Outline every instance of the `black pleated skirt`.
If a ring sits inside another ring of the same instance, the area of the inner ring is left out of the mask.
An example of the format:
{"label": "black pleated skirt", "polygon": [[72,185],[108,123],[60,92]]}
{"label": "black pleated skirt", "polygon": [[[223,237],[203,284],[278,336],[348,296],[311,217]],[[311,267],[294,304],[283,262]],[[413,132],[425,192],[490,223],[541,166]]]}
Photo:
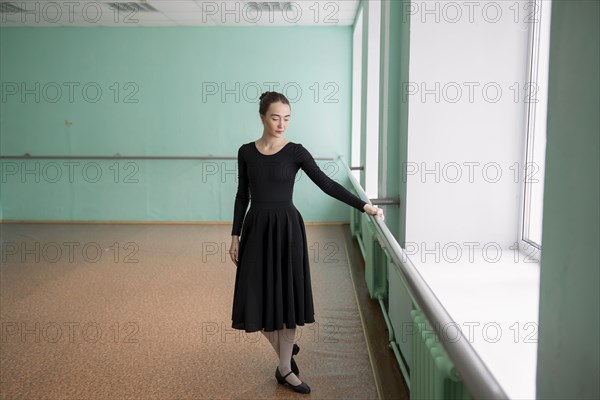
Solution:
{"label": "black pleated skirt", "polygon": [[279,330],[285,327],[290,328],[314,322],[314,310],[306,233],[303,218],[292,202],[259,202],[253,201],[245,217],[241,233],[232,309],[232,328],[253,332],[262,330],[269,331]]}

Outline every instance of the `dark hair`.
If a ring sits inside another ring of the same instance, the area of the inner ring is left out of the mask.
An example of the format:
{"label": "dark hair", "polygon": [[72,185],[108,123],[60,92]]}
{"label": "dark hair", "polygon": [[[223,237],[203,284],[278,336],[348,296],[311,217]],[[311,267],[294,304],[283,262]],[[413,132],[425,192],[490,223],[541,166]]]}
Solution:
{"label": "dark hair", "polygon": [[259,109],[259,114],[265,115],[271,103],[280,102],[284,104],[290,105],[289,101],[282,93],[268,91],[261,94],[259,98],[260,102]]}

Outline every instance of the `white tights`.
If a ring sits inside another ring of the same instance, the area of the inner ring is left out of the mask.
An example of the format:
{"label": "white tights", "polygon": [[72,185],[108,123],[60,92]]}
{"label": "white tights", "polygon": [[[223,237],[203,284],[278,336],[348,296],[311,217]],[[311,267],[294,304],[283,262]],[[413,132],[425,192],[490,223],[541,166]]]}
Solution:
{"label": "white tights", "polygon": [[[275,331],[269,332],[262,330],[263,335],[267,338],[273,347],[279,358],[279,371],[283,377],[284,376],[291,371],[291,359],[295,340],[296,328],[288,329],[284,327],[283,329]],[[291,373],[286,379],[291,385],[298,385],[302,383],[294,373]]]}

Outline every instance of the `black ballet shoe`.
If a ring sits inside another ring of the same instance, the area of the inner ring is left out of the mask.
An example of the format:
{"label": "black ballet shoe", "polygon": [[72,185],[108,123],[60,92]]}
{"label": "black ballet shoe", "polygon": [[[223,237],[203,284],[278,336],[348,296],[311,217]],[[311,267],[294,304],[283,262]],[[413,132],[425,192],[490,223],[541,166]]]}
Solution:
{"label": "black ballet shoe", "polygon": [[286,377],[290,375],[294,371],[291,371],[284,376],[282,376],[277,366],[276,373],[276,378],[279,384],[285,385],[286,383],[295,391],[299,393],[308,394],[311,390],[309,386],[304,382],[298,385],[293,385],[286,380]]}
{"label": "black ballet shoe", "polygon": [[298,345],[296,344],[294,344],[293,349],[291,361],[291,368],[293,373],[294,371],[294,374],[299,375],[300,374],[299,369],[293,357],[293,355],[297,355],[299,353],[300,349]]}
{"label": "black ballet shoe", "polygon": [[291,364],[290,362],[292,372],[294,372],[294,374],[298,375],[300,374],[299,369],[293,357],[291,359]]}

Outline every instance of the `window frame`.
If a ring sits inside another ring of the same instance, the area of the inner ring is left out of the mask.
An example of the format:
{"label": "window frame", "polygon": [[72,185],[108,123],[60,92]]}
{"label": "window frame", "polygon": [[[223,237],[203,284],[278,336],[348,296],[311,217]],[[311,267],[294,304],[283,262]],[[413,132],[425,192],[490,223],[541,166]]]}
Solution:
{"label": "window frame", "polygon": [[[518,247],[521,252],[526,253],[530,260],[540,261],[542,243],[538,243],[530,237],[532,194],[533,189],[531,184],[539,183],[537,195],[541,196],[543,205],[543,178],[545,165],[534,161],[534,153],[536,137],[539,143],[539,135],[543,135],[545,147],[546,132],[536,128],[536,112],[543,107],[547,110],[547,82],[545,82],[545,94],[543,98],[538,98],[540,84],[539,79],[540,64],[541,34],[548,35],[546,43],[549,43],[550,32],[549,28],[550,20],[551,0],[535,0],[535,18],[532,22],[529,31],[529,44],[527,73],[528,79],[525,85],[525,95],[524,100],[526,108],[525,117],[525,139],[523,157],[524,165],[519,169],[520,181],[522,185],[521,192],[520,210],[518,232]],[[541,173],[541,182],[532,181],[537,173]],[[544,48],[542,56],[548,57],[549,46]],[[547,58],[543,65],[548,66]],[[543,211],[540,215],[543,219]],[[539,221],[541,227],[543,221]]]}

